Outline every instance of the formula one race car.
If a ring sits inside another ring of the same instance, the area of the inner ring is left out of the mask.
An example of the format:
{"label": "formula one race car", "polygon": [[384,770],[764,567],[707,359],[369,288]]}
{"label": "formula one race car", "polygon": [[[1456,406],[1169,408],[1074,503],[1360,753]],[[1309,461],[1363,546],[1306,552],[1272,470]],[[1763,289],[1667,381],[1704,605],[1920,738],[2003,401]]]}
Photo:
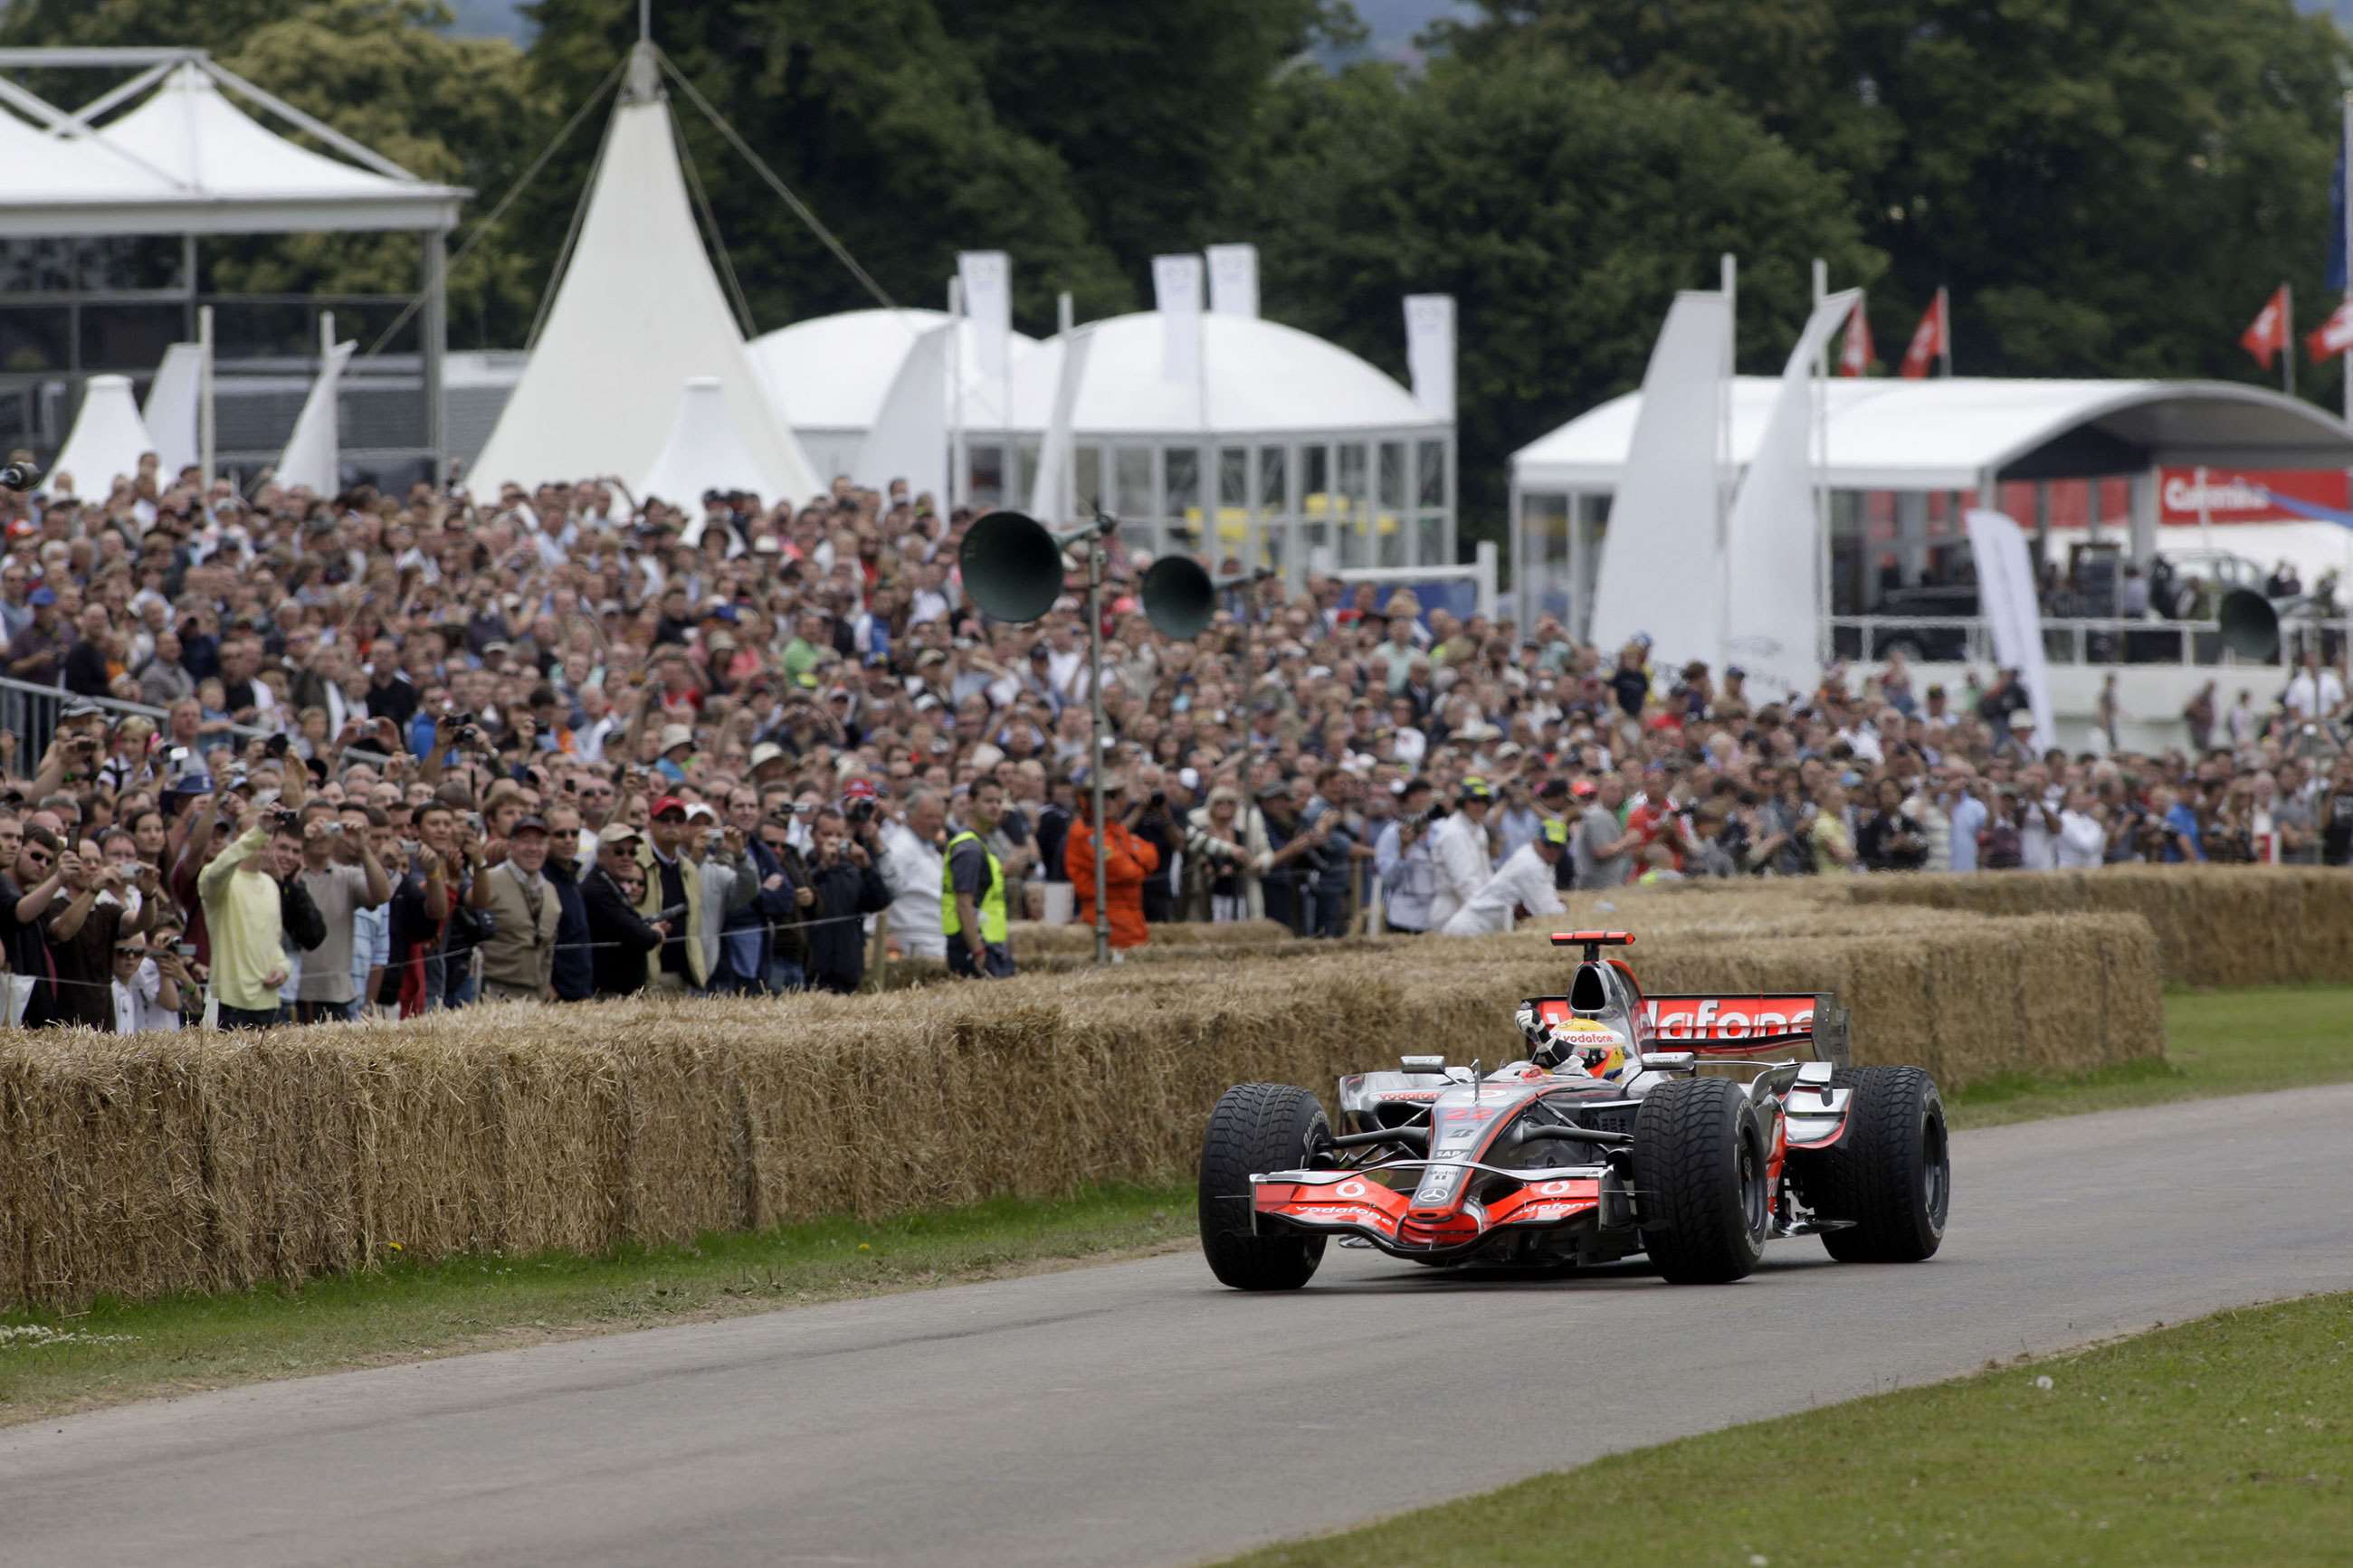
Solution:
{"label": "formula one race car", "polygon": [[1244,1290],[1298,1289],[1314,1274],[1330,1237],[1429,1265],[1591,1266],[1643,1252],[1670,1282],[1729,1282],[1751,1273],[1767,1239],[1817,1234],[1836,1259],[1920,1262],[1938,1250],[1949,1208],[1950,1166],[1944,1110],[1933,1079],[1916,1067],[1847,1067],[1846,1016],[1831,995],[1643,995],[1630,968],[1601,950],[1632,943],[1626,931],[1557,932],[1554,944],[1584,949],[1567,996],[1524,1001],[1517,1015],[1527,1055],[1489,1073],[1433,1056],[1404,1056],[1399,1071],[1354,1074],[1338,1080],[1344,1129],[1336,1135],[1313,1093],[1286,1084],[1242,1084],[1223,1094],[1208,1123],[1199,1172],[1199,1217],[1204,1250],[1218,1279]]}

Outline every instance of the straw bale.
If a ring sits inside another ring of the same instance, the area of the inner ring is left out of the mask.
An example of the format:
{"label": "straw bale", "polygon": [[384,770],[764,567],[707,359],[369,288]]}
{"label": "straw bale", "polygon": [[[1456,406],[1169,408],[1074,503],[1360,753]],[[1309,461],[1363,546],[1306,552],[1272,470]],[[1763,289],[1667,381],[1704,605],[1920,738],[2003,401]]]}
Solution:
{"label": "straw bale", "polygon": [[[410,1258],[686,1240],[701,1233],[832,1214],[876,1215],[1006,1194],[1060,1195],[1091,1180],[1177,1178],[1192,1166],[1205,1111],[1231,1082],[1270,1079],[1328,1090],[1335,1077],[1422,1050],[1498,1064],[1524,1048],[1510,1016],[1517,997],[1558,993],[1574,957],[1528,932],[1482,939],[1382,938],[1244,952],[1229,943],[1170,944],[1112,968],[1028,972],[1008,982],[785,1000],[639,998],[578,1008],[486,1007],[420,1020],[240,1036],[11,1035],[0,1051],[0,1300],[81,1301],[94,1294],[231,1288],[367,1266],[396,1241]],[[1813,886],[1706,903],[1652,894],[1630,911],[1578,910],[1638,928],[1637,969],[1653,992],[1835,991],[1852,1010],[1858,1060],[1917,1062],[1955,1088],[1993,1072],[2071,1070],[2162,1050],[2159,940],[2138,914],[1989,916],[1921,903],[1877,903]]]}

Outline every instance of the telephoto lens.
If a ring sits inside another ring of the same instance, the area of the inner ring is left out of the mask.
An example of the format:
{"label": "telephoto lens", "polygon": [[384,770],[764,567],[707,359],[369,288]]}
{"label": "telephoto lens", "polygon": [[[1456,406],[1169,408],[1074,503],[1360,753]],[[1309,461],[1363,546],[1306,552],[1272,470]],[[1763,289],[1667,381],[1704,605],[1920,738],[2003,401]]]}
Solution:
{"label": "telephoto lens", "polygon": [[10,463],[0,466],[0,488],[21,492],[30,490],[40,478],[40,470],[34,465],[24,463]]}

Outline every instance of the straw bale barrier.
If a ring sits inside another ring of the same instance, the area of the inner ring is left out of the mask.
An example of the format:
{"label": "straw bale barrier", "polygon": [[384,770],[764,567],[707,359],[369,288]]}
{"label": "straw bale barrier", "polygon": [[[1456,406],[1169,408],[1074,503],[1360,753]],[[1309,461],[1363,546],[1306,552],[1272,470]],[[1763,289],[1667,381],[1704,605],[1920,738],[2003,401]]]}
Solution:
{"label": "straw bale barrier", "polygon": [[2242,866],[2117,866],[2089,871],[1963,876],[1895,876],[1841,879],[1833,886],[1847,902],[1874,910],[1914,905],[1999,917],[2035,914],[2103,913],[2137,915],[2147,922],[2162,949],[2165,977],[2174,984],[2200,986],[2353,982],[2353,876],[2339,868]]}
{"label": "straw bale barrier", "polygon": [[[661,1242],[829,1214],[879,1215],[1006,1194],[1061,1195],[1092,1180],[1180,1178],[1192,1168],[1206,1110],[1232,1081],[1269,1079],[1316,1086],[1413,1049],[1501,1062],[1517,1052],[1510,1003],[1564,984],[1565,956],[1527,936],[1293,944],[1281,963],[1219,948],[997,984],[774,1000],[642,998],[580,1009],[498,1005],[429,1018],[236,1035],[0,1035],[0,1304],[80,1305],[95,1296],[226,1289],[364,1268],[399,1249],[412,1258]],[[2077,1070],[2162,1050],[2158,942],[2133,916],[1977,917],[1947,911],[1864,910],[1874,930],[1769,929],[1764,908],[1710,920],[1661,921],[1635,954],[1652,990],[1834,989],[1853,1008],[1856,1058],[1923,1064],[1950,1087],[2012,1070]]]}

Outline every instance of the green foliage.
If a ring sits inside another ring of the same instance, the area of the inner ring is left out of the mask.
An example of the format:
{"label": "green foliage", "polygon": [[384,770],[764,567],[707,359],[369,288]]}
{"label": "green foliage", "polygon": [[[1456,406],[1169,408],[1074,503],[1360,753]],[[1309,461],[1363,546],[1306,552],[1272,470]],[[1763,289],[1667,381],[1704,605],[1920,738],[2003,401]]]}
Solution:
{"label": "green foliage", "polygon": [[1219,229],[1234,172],[1247,159],[1253,113],[1277,71],[1314,39],[1344,32],[1349,22],[1321,0],[1187,0],[1122,8],[1113,26],[1094,0],[1021,0],[1018,3],[941,6],[943,21],[979,68],[998,120],[1053,151],[1067,164],[1088,222],[1120,266],[1139,283],[1148,278],[1149,257],[1236,238]]}
{"label": "green foliage", "polygon": [[[938,308],[959,249],[1004,248],[1014,258],[1017,315],[1029,326],[1050,326],[1056,289],[1071,289],[1085,315],[1130,309],[1134,300],[1115,258],[1091,228],[1063,159],[997,117],[980,66],[945,32],[933,0],[668,0],[659,9],[657,40],[684,73],[900,304]],[[672,104],[761,329],[875,301],[687,101],[674,93]],[[629,0],[543,0],[532,12],[542,30],[532,53],[534,80],[568,101],[586,94],[634,37],[636,7]],[[543,181],[541,238],[561,237],[563,215],[584,180],[589,150],[583,146],[551,166]]]}
{"label": "green foliage", "polygon": [[1401,296],[1415,291],[1451,292],[1458,299],[1460,445],[1465,533],[1499,532],[1508,453],[1557,422],[1638,384],[1662,313],[1676,289],[1713,287],[1722,251],[1741,255],[1741,352],[1745,368],[1777,369],[1808,308],[1810,257],[1827,256],[1840,276],[1870,278],[1879,270],[1835,183],[1734,109],[1713,98],[1653,96],[1533,50],[1483,60],[1442,59],[1419,79],[1384,66],[1288,79],[1261,122],[1261,155],[1237,229],[1259,242],[1270,310],[1398,371],[1402,367]]}
{"label": "green foliage", "polygon": [[1872,298],[1883,337],[1905,331],[1939,284],[1955,293],[1957,361],[1968,374],[2263,377],[2234,342],[2239,331],[2282,279],[2295,284],[2307,324],[2318,314],[2340,89],[2353,53],[2329,21],[2297,15],[2288,0],[1483,0],[1482,20],[1438,28],[1440,44],[1475,63],[1540,51],[1651,90],[1718,94],[1844,181],[1864,239],[1888,257],[1888,277]]}

